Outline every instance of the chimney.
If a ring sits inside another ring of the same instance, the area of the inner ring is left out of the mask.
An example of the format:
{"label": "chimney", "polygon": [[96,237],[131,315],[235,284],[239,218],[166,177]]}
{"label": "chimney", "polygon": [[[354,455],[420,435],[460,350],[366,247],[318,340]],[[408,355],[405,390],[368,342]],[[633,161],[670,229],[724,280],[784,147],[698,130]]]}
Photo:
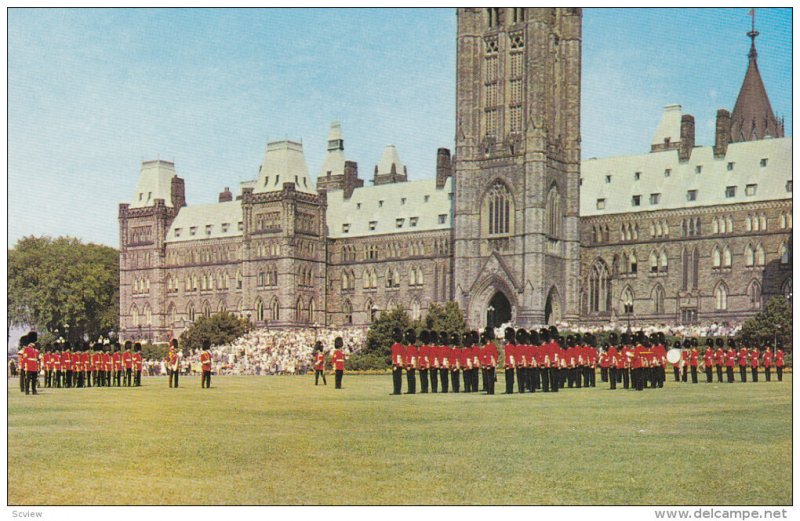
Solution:
{"label": "chimney", "polygon": [[695,143],[695,124],[694,117],[690,115],[683,115],[681,118],[679,154],[679,161],[684,162],[689,160]]}
{"label": "chimney", "polygon": [[229,202],[233,200],[233,196],[229,189],[229,187],[225,187],[223,191],[219,193],[219,195],[218,202],[222,203],[223,202]]}
{"label": "chimney", "polygon": [[344,183],[343,190],[345,199],[349,199],[351,196],[355,188],[363,187],[364,181],[358,178],[358,167],[356,161],[345,161],[344,170]]}
{"label": "chimney", "polygon": [[171,182],[171,200],[173,208],[178,209],[186,206],[184,180],[177,176],[173,176]]}
{"label": "chimney", "polygon": [[440,148],[437,150],[436,171],[436,185],[437,189],[443,188],[446,182],[447,178],[452,176],[452,166],[450,150],[446,148]]}
{"label": "chimney", "polygon": [[731,131],[731,115],[726,109],[719,109],[717,112],[716,127],[716,133],[714,149],[714,156],[718,158],[726,156],[728,146],[730,141]]}

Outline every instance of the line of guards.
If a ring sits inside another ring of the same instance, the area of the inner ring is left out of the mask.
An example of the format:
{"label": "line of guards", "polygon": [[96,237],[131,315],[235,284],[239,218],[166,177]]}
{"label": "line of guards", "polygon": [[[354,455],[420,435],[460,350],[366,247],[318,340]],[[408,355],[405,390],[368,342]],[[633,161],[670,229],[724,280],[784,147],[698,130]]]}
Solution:
{"label": "line of guards", "polygon": [[93,347],[87,342],[73,349],[69,342],[46,346],[40,351],[37,347],[38,333],[30,332],[20,339],[20,348],[18,352],[18,363],[20,370],[20,392],[37,394],[38,375],[41,370],[44,375],[44,387],[49,388],[106,387],[124,387],[141,386],[141,375],[143,363],[140,343],[133,344],[129,341],[125,342],[124,351],[119,343],[109,344],[96,343]]}
{"label": "line of guards", "polygon": [[685,339],[682,344],[677,340],[674,345],[674,349],[684,348],[681,352],[681,360],[673,365],[675,382],[687,382],[689,373],[691,376],[691,383],[698,383],[698,371],[704,371],[707,383],[713,383],[713,373],[716,368],[717,383],[723,383],[723,369],[726,374],[727,383],[734,383],[735,367],[739,368],[740,381],[746,384],[749,367],[753,382],[758,382],[759,374],[759,367],[763,367],[765,380],[770,383],[772,367],[776,369],[778,381],[782,381],[784,362],[784,354],[781,341],[777,343],[774,354],[772,348],[772,341],[766,340],[763,354],[757,345],[752,347],[750,342],[743,340],[740,348],[737,352],[735,339],[729,338],[727,342],[728,349],[724,350],[725,344],[724,338],[705,338],[706,349],[701,355],[698,349],[699,344],[698,339]]}

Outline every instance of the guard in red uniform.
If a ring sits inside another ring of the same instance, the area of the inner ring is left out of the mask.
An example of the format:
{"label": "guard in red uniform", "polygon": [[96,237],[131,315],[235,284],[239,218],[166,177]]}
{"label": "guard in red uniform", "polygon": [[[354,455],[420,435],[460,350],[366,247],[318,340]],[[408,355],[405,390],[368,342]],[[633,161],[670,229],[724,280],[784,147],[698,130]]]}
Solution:
{"label": "guard in red uniform", "polygon": [[129,387],[132,385],[133,360],[132,347],[132,341],[125,341],[125,350],[122,354],[122,363],[124,371],[123,376],[123,385]]}
{"label": "guard in red uniform", "polygon": [[82,378],[83,382],[83,386],[88,388],[92,386],[92,371],[93,373],[92,361],[90,351],[90,346],[87,341],[84,345],[83,351],[81,353],[81,358],[83,369],[83,373]]}
{"label": "guard in red uniform", "polygon": [[689,361],[691,373],[692,381],[693,385],[698,383],[698,373],[697,375],[699,360],[699,353],[697,347],[697,339],[693,337],[692,342],[692,349],[689,356]]}
{"label": "guard in red uniform", "polygon": [[393,330],[392,335],[394,342],[391,348],[391,360],[393,384],[393,395],[399,395],[402,393],[402,377],[405,355],[405,347],[402,342],[403,338],[402,330],[396,326]]}
{"label": "guard in red uniform", "polygon": [[663,389],[666,379],[666,374],[667,360],[666,356],[667,352],[666,347],[666,338],[664,332],[659,332],[657,336],[657,344],[654,348],[654,352],[657,360],[659,376],[658,381],[658,387]]}
{"label": "guard in red uniform", "polygon": [[486,369],[487,373],[487,394],[491,395],[495,394],[495,380],[498,354],[498,350],[493,341],[494,339],[494,328],[486,328],[484,334],[486,343],[484,346],[484,359],[482,363]]}
{"label": "guard in red uniform", "polygon": [[210,342],[207,340],[203,340],[203,350],[200,356],[200,360],[202,372],[201,381],[201,388],[210,388],[211,384],[212,358],[209,351],[210,347]]}
{"label": "guard in red uniform", "polygon": [[[523,394],[527,388],[528,371],[529,363],[528,358],[530,351],[527,347],[529,340],[526,329],[520,328],[514,332],[515,338],[514,337],[515,347],[514,351],[515,355],[515,363],[517,383],[518,393]],[[507,331],[513,329],[509,327]]]}
{"label": "guard in red uniform", "polygon": [[346,356],[342,350],[343,345],[343,341],[341,337],[335,337],[335,349],[332,356],[332,365],[335,372],[335,389],[342,389],[342,383]]}
{"label": "guard in red uniform", "polygon": [[448,386],[450,370],[450,350],[448,346],[450,337],[448,333],[444,331],[439,333],[439,340],[440,344],[439,349],[439,360],[441,364],[440,374],[442,389],[442,393],[448,393]]}
{"label": "guard in red uniform", "polygon": [[458,348],[461,342],[461,338],[458,333],[451,333],[449,341],[448,354],[450,362],[452,391],[455,393],[460,393],[460,380],[459,371],[463,372],[466,366],[461,364],[466,362],[466,352]]}
{"label": "guard in red uniform", "polygon": [[764,358],[763,363],[765,378],[767,382],[771,381],[772,354],[771,349],[768,344],[764,349]]}
{"label": "guard in red uniform", "polygon": [[782,345],[780,342],[776,344],[777,349],[775,353],[775,365],[779,383],[782,381],[782,377],[784,365],[784,353],[782,349]]}
{"label": "guard in red uniform", "polygon": [[739,351],[738,356],[738,362],[740,374],[740,379],[742,383],[747,383],[747,367],[749,358],[749,354],[746,348],[742,346]]}
{"label": "guard in red uniform", "polygon": [[736,353],[731,344],[732,340],[729,340],[728,344],[729,348],[726,353],[725,362],[726,367],[727,379],[728,383],[734,383],[734,369],[736,362]]}
{"label": "guard in red uniform", "polygon": [[760,353],[757,347],[752,350],[750,357],[750,362],[752,378],[753,382],[758,382],[758,372]]}
{"label": "guard in red uniform", "polygon": [[712,383],[713,379],[714,353],[712,349],[713,345],[713,339],[707,336],[706,341],[706,349],[703,355],[703,363],[704,369],[706,376],[707,383]]}
{"label": "guard in red uniform", "polygon": [[91,356],[94,382],[93,381],[94,386],[99,387],[102,383],[100,378],[103,373],[102,356],[102,344],[95,344],[93,352]]}
{"label": "guard in red uniform", "polygon": [[609,336],[609,344],[606,344],[606,353],[605,357],[608,365],[608,373],[607,377],[610,384],[610,390],[616,390],[617,380],[617,369],[620,355],[616,345],[617,339],[616,333],[611,333]]}
{"label": "guard in red uniform", "polygon": [[114,350],[112,358],[113,362],[114,380],[116,386],[118,387],[122,386],[123,366],[123,362],[122,347],[118,342],[114,342]]}
{"label": "guard in red uniform", "polygon": [[629,389],[630,385],[631,365],[631,361],[634,355],[631,343],[633,340],[626,332],[622,336],[622,348],[620,352],[618,367],[619,381],[620,379],[624,389]]}
{"label": "guard in red uniform", "polygon": [[[455,338],[460,346],[458,349],[457,357],[461,368],[464,387],[464,392],[468,393],[472,392],[474,359],[470,345],[470,336],[469,332],[465,332],[460,338]],[[458,392],[458,391],[454,383],[454,392]]]}
{"label": "guard in red uniform", "polygon": [[430,365],[430,348],[429,344],[430,340],[430,333],[426,330],[420,331],[420,339],[421,345],[418,350],[418,365],[420,380],[421,393],[426,394],[428,393],[428,377]]}
{"label": "guard in red uniform", "polygon": [[134,379],[134,386],[141,386],[141,380],[143,365],[143,360],[141,352],[141,344],[137,342],[134,345],[133,361],[135,374]]}
{"label": "guard in red uniform", "polygon": [[504,362],[505,378],[506,394],[513,394],[516,350],[515,339],[515,331],[513,328],[509,327],[504,330],[504,336],[506,344],[504,350]]}
{"label": "guard in red uniform", "polygon": [[[482,350],[479,345],[480,343],[480,336],[477,331],[470,331],[469,336],[468,345],[473,359],[472,382],[472,392],[478,392],[480,383],[480,374],[482,373],[483,367],[481,362],[482,354]],[[484,379],[484,385],[485,383],[485,377]]]}
{"label": "guard in red uniform", "polygon": [[73,387],[82,387],[83,366],[82,357],[81,345],[76,343],[73,353],[71,357],[73,372]]}
{"label": "guard in red uniform", "polygon": [[539,335],[536,330],[531,330],[528,335],[528,340],[526,346],[526,357],[529,367],[528,374],[530,383],[529,388],[531,392],[535,392],[537,389],[541,390],[541,375],[540,362],[541,358],[540,353],[542,348]]}
{"label": "guard in red uniform", "polygon": [[537,366],[538,364],[541,379],[542,389],[543,392],[551,392],[551,384],[550,380],[551,366],[551,358],[549,340],[549,333],[547,329],[542,328],[539,332],[539,346],[537,350]]}
{"label": "guard in red uniform", "polygon": [[65,342],[63,346],[60,359],[63,378],[63,386],[70,389],[73,385],[73,371],[72,362],[71,345],[69,342]]}
{"label": "guard in red uniform", "polygon": [[717,383],[722,383],[723,377],[722,378],[723,368],[725,365],[725,360],[724,343],[723,339],[719,337],[715,339],[715,344],[716,348],[714,358],[714,363],[716,368],[717,378]]}
{"label": "guard in red uniform", "polygon": [[440,355],[441,349],[439,345],[439,339],[438,334],[434,331],[429,331],[429,341],[430,345],[429,350],[429,362],[430,366],[429,373],[432,393],[438,393],[438,379],[441,368],[441,364]]}
{"label": "guard in red uniform", "polygon": [[37,389],[37,384],[39,368],[39,351],[36,347],[36,342],[38,339],[38,332],[29,332],[27,336],[27,345],[23,351],[24,363],[26,379],[25,392],[26,396],[31,393],[35,395],[38,394]]}
{"label": "guard in red uniform", "polygon": [[327,385],[325,374],[324,372],[325,368],[325,357],[322,342],[320,341],[316,341],[314,349],[314,354],[313,363],[315,374],[315,387],[317,384],[321,376],[324,385]]}
{"label": "guard in red uniform", "polygon": [[408,328],[405,334],[405,340],[406,344],[405,348],[404,365],[406,369],[407,383],[407,394],[416,394],[416,369],[418,362],[418,351],[416,345],[416,331],[412,328]]}
{"label": "guard in red uniform", "polygon": [[26,383],[27,381],[25,373],[25,358],[24,351],[27,346],[28,340],[27,335],[23,335],[19,340],[17,355],[17,363],[19,375],[20,392],[25,392]]}
{"label": "guard in red uniform", "polygon": [[112,381],[111,377],[112,375],[113,364],[113,360],[111,351],[112,347],[110,344],[103,344],[103,357],[102,361],[103,365],[103,373],[104,385],[107,387],[111,387]]}

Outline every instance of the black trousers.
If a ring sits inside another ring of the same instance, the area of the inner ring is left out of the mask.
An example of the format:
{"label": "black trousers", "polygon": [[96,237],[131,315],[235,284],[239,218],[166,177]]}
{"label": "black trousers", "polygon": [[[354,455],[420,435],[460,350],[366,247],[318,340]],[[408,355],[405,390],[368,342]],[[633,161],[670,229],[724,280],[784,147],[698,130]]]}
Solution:
{"label": "black trousers", "polygon": [[[392,370],[393,384],[393,395],[400,395],[402,392],[402,367],[394,366]],[[317,371],[317,378],[321,372],[323,371]],[[326,385],[324,374],[323,375],[323,381]],[[317,382],[315,379],[315,385]]]}
{"label": "black trousers", "polygon": [[488,380],[486,383],[487,389],[487,394],[491,395],[495,394],[495,378],[496,368],[492,367],[486,368],[486,373]]}
{"label": "black trousers", "polygon": [[596,387],[596,369],[593,367],[587,367],[587,372],[589,379],[589,386],[592,387]]}
{"label": "black trousers", "polygon": [[179,386],[179,371],[172,370],[170,376],[170,387],[178,388]]}
{"label": "black trousers", "polygon": [[514,382],[514,368],[505,368],[505,376],[506,394],[513,394]]}
{"label": "black trousers", "polygon": [[632,373],[633,381],[635,390],[639,391],[643,390],[644,386],[644,377],[643,373],[644,369],[642,368],[633,368]]}
{"label": "black trousers", "polygon": [[776,369],[779,383],[781,380],[782,382],[783,368],[783,367],[776,367]]}
{"label": "black trousers", "polygon": [[[456,393],[460,392],[460,382],[459,371],[457,370],[453,370],[452,373],[451,378],[452,388],[452,392]],[[466,370],[463,371],[466,372]]]}
{"label": "black trousers", "polygon": [[26,371],[25,376],[26,374],[25,395],[30,394],[31,391],[34,395],[38,394],[37,389],[38,371]]}
{"label": "black trousers", "polygon": [[205,371],[205,369],[202,373],[201,382],[201,388],[210,388],[211,384],[211,371]]}
{"label": "black trousers", "polygon": [[91,386],[92,388],[92,383],[93,371],[86,371],[85,374],[85,386],[90,388]]}
{"label": "black trousers", "polygon": [[141,380],[142,372],[141,370],[137,370],[135,373],[135,386],[141,386]]}
{"label": "black trousers", "polygon": [[[315,370],[315,385],[319,385],[317,384],[321,376],[324,385],[327,385],[326,378],[323,370]],[[398,380],[396,374],[398,370],[395,368],[393,371],[393,380]],[[398,385],[396,381],[394,383],[395,387]],[[399,392],[395,392],[394,394],[399,394]],[[402,378],[399,379],[402,380]]]}
{"label": "black trousers", "polygon": [[680,382],[680,368],[676,366],[674,366],[673,369],[675,382]]}
{"label": "black trousers", "polygon": [[607,377],[610,382],[610,389],[614,390],[616,389],[617,379],[617,368],[612,366],[608,368],[608,373]]}
{"label": "black trousers", "polygon": [[766,367],[764,368],[765,378],[767,382],[770,382],[771,380],[771,369],[770,367]]}
{"label": "black trousers", "polygon": [[746,383],[747,379],[747,371],[745,366],[741,366],[739,367],[740,373],[740,379],[742,383]]}
{"label": "black trousers", "polygon": [[111,387],[112,379],[111,381],[112,371],[106,369],[105,374],[105,386],[107,387]]}
{"label": "black trousers", "polygon": [[575,379],[575,368],[570,368],[569,370],[568,368],[567,380],[568,378],[567,386],[570,388],[574,387]]}
{"label": "black trousers", "polygon": [[416,394],[416,370],[413,368],[411,368],[406,371],[407,380],[407,384],[408,394]]}
{"label": "black trousers", "polygon": [[[464,387],[464,392],[468,393],[472,391],[472,369],[465,369],[462,371],[462,375]],[[453,388],[454,392],[458,392],[457,386],[454,382]],[[458,376],[456,374],[454,381],[458,380]]]}
{"label": "black trousers", "polygon": [[706,367],[705,370],[707,383],[712,383],[713,381],[713,368],[711,367]]}
{"label": "black trousers", "polygon": [[485,368],[481,368],[482,378],[482,391],[484,392],[488,392],[488,368],[483,367]]}
{"label": "black trousers", "polygon": [[130,387],[132,383],[132,368],[127,368],[126,367],[124,376],[125,382],[125,386]]}
{"label": "black trousers", "polygon": [[721,365],[717,365],[716,367],[717,379],[718,383],[722,383],[723,378],[722,373],[723,375],[723,369]]}
{"label": "black trousers", "polygon": [[727,379],[728,383],[733,383],[734,381],[734,370],[732,366],[726,366]]}
{"label": "black trousers", "polygon": [[420,369],[419,374],[420,372],[420,376],[421,392],[424,393],[428,393],[428,376],[429,370],[427,369]]}
{"label": "black trousers", "polygon": [[115,373],[116,386],[118,387],[122,386],[122,370],[116,370]]}
{"label": "black trousers", "polygon": [[560,382],[560,370],[556,368],[549,368],[550,376],[550,386],[552,392],[558,392],[559,388],[563,385],[563,382]]}
{"label": "black trousers", "polygon": [[691,366],[691,371],[692,383],[697,385],[698,381],[697,366]]}
{"label": "black trousers", "polygon": [[684,365],[682,371],[682,382],[686,383],[687,382],[688,370],[688,365]]}
{"label": "black trousers", "polygon": [[21,392],[25,392],[25,391],[28,386],[26,371],[22,370],[19,373],[20,390]]}
{"label": "black trousers", "polygon": [[449,370],[445,368],[439,369],[439,373],[441,382],[442,392],[447,394],[448,390],[448,386]]}
{"label": "black trousers", "polygon": [[601,367],[601,381],[604,382],[608,382],[608,378],[609,368],[607,367]]}
{"label": "black trousers", "polygon": [[438,393],[438,381],[439,369],[433,367],[430,371],[430,375],[431,389],[432,393]]}
{"label": "black trousers", "polygon": [[335,373],[335,388],[337,389],[341,389],[342,387],[343,374],[343,370],[336,370]]}
{"label": "black trousers", "polygon": [[531,387],[533,393],[538,389],[541,389],[541,371],[538,367],[530,368],[531,378]]}
{"label": "black trousers", "polygon": [[629,389],[630,385],[630,370],[629,368],[625,368],[623,369],[622,370],[622,378],[623,388],[625,389]]}
{"label": "black trousers", "polygon": [[517,383],[518,391],[521,395],[525,392],[526,388],[525,379],[526,381],[526,369],[522,367],[516,368]]}
{"label": "black trousers", "polygon": [[482,369],[478,368],[473,368],[472,373],[472,392],[478,392],[479,386],[479,375]]}
{"label": "black trousers", "polygon": [[758,368],[754,367],[751,368],[751,373],[753,382],[758,382]]}
{"label": "black trousers", "polygon": [[540,374],[542,382],[542,392],[550,392],[550,368],[540,368]]}

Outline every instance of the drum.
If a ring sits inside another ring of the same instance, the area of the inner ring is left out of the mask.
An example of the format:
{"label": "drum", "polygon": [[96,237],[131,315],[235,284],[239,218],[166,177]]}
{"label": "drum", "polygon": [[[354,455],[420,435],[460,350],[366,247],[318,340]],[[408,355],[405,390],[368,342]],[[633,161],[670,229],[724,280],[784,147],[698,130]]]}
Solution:
{"label": "drum", "polygon": [[667,361],[672,364],[677,364],[681,359],[681,350],[677,349],[670,349],[667,353],[666,358],[667,356]]}

